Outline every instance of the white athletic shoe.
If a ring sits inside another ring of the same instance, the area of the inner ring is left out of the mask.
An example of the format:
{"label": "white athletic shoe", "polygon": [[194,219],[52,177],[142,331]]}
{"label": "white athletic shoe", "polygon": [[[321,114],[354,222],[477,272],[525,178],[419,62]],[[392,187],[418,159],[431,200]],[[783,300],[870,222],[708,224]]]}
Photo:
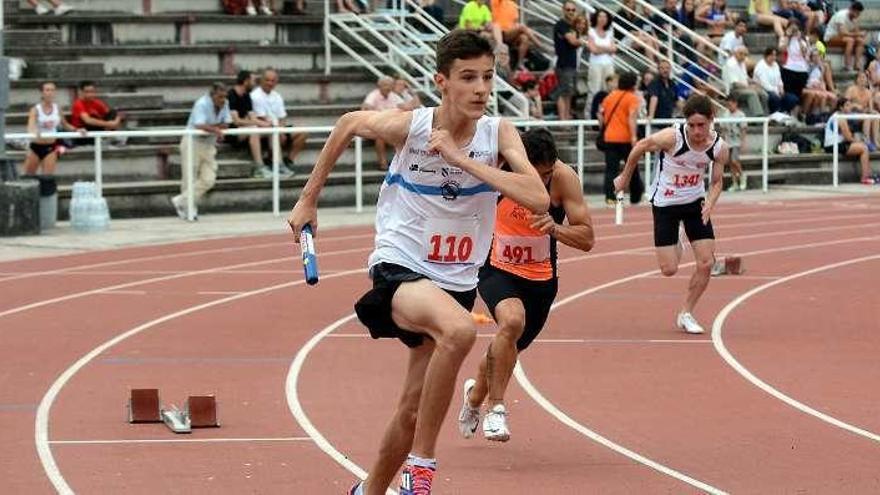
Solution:
{"label": "white athletic shoe", "polygon": [[257,15],[257,11],[255,7],[251,4],[248,4],[246,8],[246,14],[250,16],[255,16]]}
{"label": "white athletic shoe", "polygon": [[687,312],[680,312],[677,317],[677,326],[682,329],[687,333],[692,334],[703,334],[704,330],[692,315],[691,313]]}
{"label": "white athletic shoe", "polygon": [[472,379],[468,379],[464,382],[463,391],[463,402],[458,419],[460,432],[463,437],[468,439],[473,437],[478,427],[480,419],[480,408],[474,408],[469,405],[468,398],[470,391],[476,385],[476,380]]}
{"label": "white athletic shoe", "polygon": [[61,4],[54,8],[54,14],[57,16],[61,16],[66,14],[75,9],[71,6],[63,4]]}
{"label": "white athletic shoe", "polygon": [[504,404],[496,404],[486,415],[483,421],[483,432],[486,439],[492,441],[505,442],[509,440],[510,436],[510,432],[507,423],[507,412]]}
{"label": "white athletic shoe", "polygon": [[44,15],[49,13],[50,9],[47,7],[41,4],[37,4],[35,8],[35,13],[38,15]]}
{"label": "white athletic shoe", "polygon": [[268,6],[264,5],[263,4],[260,8],[260,12],[265,15],[270,16],[274,15],[272,11]]}

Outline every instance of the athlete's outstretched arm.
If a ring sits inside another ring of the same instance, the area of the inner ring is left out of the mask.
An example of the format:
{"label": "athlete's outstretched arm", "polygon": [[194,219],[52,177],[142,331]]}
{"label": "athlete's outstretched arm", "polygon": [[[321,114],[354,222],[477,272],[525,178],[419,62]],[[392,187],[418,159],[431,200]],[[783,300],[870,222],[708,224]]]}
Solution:
{"label": "athlete's outstretched arm", "polygon": [[452,165],[459,167],[488,184],[503,195],[524,206],[535,213],[545,213],[549,207],[549,196],[537,172],[528,160],[525,149],[517,131],[511,123],[502,119],[499,126],[499,136],[498,141],[499,153],[510,166],[513,171],[505,171],[498,168],[489,167],[482,163],[469,158],[455,143],[448,131],[436,128],[432,133],[430,144],[431,149],[439,151],[445,160]]}
{"label": "athlete's outstretched arm", "polygon": [[562,196],[562,204],[568,220],[567,224],[556,224],[548,214],[538,215],[533,217],[532,227],[540,229],[543,233],[551,235],[564,244],[586,252],[591,250],[595,242],[591,216],[583,197],[582,186],[577,174],[572,168],[558,160],[554,173],[559,175],[558,183]]}
{"label": "athlete's outstretched arm", "polygon": [[718,158],[713,165],[712,174],[710,181],[710,187],[702,209],[702,219],[704,224],[708,223],[712,211],[722,191],[723,176],[723,172],[729,160],[730,150],[725,142],[719,152]]}
{"label": "athlete's outstretched arm", "polygon": [[380,139],[398,148],[402,146],[406,139],[411,121],[412,113],[397,110],[379,111],[357,111],[346,113],[339,119],[319,155],[309,178],[299,198],[288,217],[288,222],[298,243],[300,231],[305,224],[310,224],[313,231],[317,233],[317,200],[328,176],[339,157],[349,145],[354,136],[370,139]]}
{"label": "athlete's outstretched arm", "polygon": [[656,152],[662,150],[671,150],[675,145],[675,129],[670,127],[653,134],[639,141],[633,148],[622,171],[614,180],[615,191],[620,192],[626,189],[628,186],[634,171],[642,157],[647,152]]}

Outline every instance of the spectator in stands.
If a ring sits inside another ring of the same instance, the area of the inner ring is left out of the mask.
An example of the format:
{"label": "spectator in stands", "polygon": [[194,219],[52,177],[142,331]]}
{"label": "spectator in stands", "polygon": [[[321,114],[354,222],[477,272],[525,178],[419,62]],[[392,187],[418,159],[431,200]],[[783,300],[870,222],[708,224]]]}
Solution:
{"label": "spectator in stands", "polygon": [[[273,69],[266,69],[261,76],[258,86],[251,91],[251,97],[254,113],[257,118],[272,126],[286,127],[290,124],[287,119],[287,111],[282,97],[275,89],[279,81],[279,74]],[[291,133],[287,134],[283,133],[279,135],[282,148],[288,153],[282,158],[283,162],[279,167],[279,174],[286,176],[292,175],[296,156],[305,148],[307,137],[304,133]],[[258,170],[258,178],[270,178],[271,174],[266,176],[267,168]],[[271,158],[271,141],[267,138],[263,142]]]}
{"label": "spectator in stands", "polygon": [[763,89],[755,83],[750,80],[746,68],[746,63],[747,49],[739,46],[725,64],[722,70],[722,77],[725,87],[725,91],[730,94],[734,94],[740,101],[746,100],[750,116],[759,116],[768,114],[767,96]]}
{"label": "spectator in stands", "polygon": [[588,72],[588,88],[590,100],[602,89],[607,76],[614,74],[614,57],[617,51],[616,42],[613,35],[611,14],[603,9],[599,9],[591,15],[591,27],[588,34],[588,46],[591,54]]}
{"label": "spectator in stands", "polygon": [[[655,14],[651,19],[652,23],[661,29],[656,34],[661,43],[667,43],[669,30],[671,23],[659,14]],[[672,20],[677,20],[678,16],[678,9],[677,0],[664,0],[663,4],[663,8],[660,9],[660,12]],[[673,36],[677,36],[678,31],[673,29]]]}
{"label": "spectator in stands", "polygon": [[755,81],[767,94],[769,112],[772,113],[779,111],[788,112],[798,104],[798,97],[794,94],[786,91],[783,82],[783,76],[777,61],[777,50],[771,46],[765,49],[763,58],[757,63],[754,69],[753,76]]}
{"label": "spectator in stands", "polygon": [[605,80],[602,90],[601,90],[593,97],[591,105],[589,109],[589,113],[585,118],[592,120],[597,120],[601,109],[601,104],[611,91],[617,89],[617,75],[609,75]]}
{"label": "spectator in stands", "polygon": [[861,62],[866,38],[865,33],[860,30],[858,19],[864,9],[863,5],[860,1],[856,0],[846,9],[841,10],[834,14],[828,22],[823,40],[829,46],[844,47],[845,69],[851,71],[856,70],[862,66]]}
{"label": "spectator in stands", "polygon": [[[620,162],[628,158],[633,146],[638,140],[636,125],[640,103],[635,91],[637,76],[631,72],[625,72],[619,76],[618,88],[611,92],[602,103],[600,118],[604,125],[604,134],[607,148],[604,152],[606,167],[605,171],[604,188],[607,206],[614,206],[616,202],[616,197],[613,181],[619,172]],[[641,201],[644,190],[644,185],[637,169],[630,184],[630,202],[635,205]]]}
{"label": "spectator in stands", "polygon": [[336,0],[337,12],[342,13],[349,12],[353,13],[358,14],[362,13],[363,11],[356,0]]}
{"label": "spectator in stands", "polygon": [[789,21],[788,27],[795,22],[802,26],[806,27],[806,32],[810,32],[813,23],[812,18],[812,14],[807,14],[802,10],[797,2],[793,0],[777,0],[777,4],[772,13]]}
{"label": "spectator in stands", "polygon": [[479,31],[488,31],[491,35],[492,21],[492,14],[485,0],[469,0],[462,9],[459,16],[458,27],[460,29]]}
{"label": "spectator in stands", "polygon": [[419,96],[416,92],[412,91],[407,80],[405,78],[398,76],[394,81],[393,88],[393,92],[403,100],[403,104],[399,108],[403,110],[412,110],[423,106]]}
{"label": "spectator in stands", "polygon": [[[120,130],[123,126],[124,115],[111,108],[102,100],[98,96],[96,84],[92,81],[81,81],[79,85],[79,97],[73,101],[71,112],[71,124],[77,128],[83,128],[89,131],[105,131]],[[93,142],[92,138],[78,139],[78,144],[89,144]],[[124,144],[125,138],[116,140],[117,144]]]}
{"label": "spectator in stands", "polygon": [[[740,19],[736,21],[733,30],[727,31],[721,39],[718,47],[726,52],[727,57],[731,56],[736,48],[746,46],[744,42],[744,35],[748,32],[747,21],[744,19]],[[719,60],[722,64],[726,59],[722,60]]]}
{"label": "spectator in stands", "polygon": [[770,0],[749,0],[748,13],[753,22],[760,25],[772,27],[778,38],[782,38],[785,34],[784,29],[788,24],[788,20],[773,13],[770,6]]}
{"label": "spectator in stands", "polygon": [[52,5],[52,9],[49,8],[42,4],[37,0],[28,0],[28,3],[34,8],[36,15],[44,15],[54,11],[54,15],[61,16],[75,9],[71,6],[64,4],[58,0],[47,0]]}
{"label": "spectator in stands", "polygon": [[521,88],[529,102],[529,109],[530,117],[539,120],[544,120],[543,107],[543,101],[540,94],[537,81],[535,80],[530,80],[523,84],[522,88]]}
{"label": "spectator in stands", "polygon": [[872,173],[870,165],[870,157],[868,147],[862,142],[857,140],[851,131],[845,118],[837,119],[838,125],[838,132],[836,136],[833,131],[833,123],[838,115],[852,113],[854,104],[846,98],[840,98],[837,102],[835,111],[825,125],[824,145],[826,153],[832,153],[835,143],[838,148],[838,152],[842,156],[858,159],[860,164],[861,183],[867,185],[878,183],[878,176]]}
{"label": "spectator in stands", "polygon": [[867,68],[867,72],[870,86],[876,91],[880,90],[880,49],[875,50],[875,59],[870,62]]}
{"label": "spectator in stands", "polygon": [[693,60],[688,61],[683,68],[683,72],[680,77],[680,81],[676,86],[676,94],[681,103],[686,100],[694,90],[702,94],[715,98],[720,96],[720,92],[711,83],[712,81],[711,76],[717,76],[715,67],[712,61],[712,54],[710,49],[707,45],[701,44],[698,52],[700,56]]}
{"label": "spectator in stands", "polygon": [[[653,80],[647,88],[648,104],[648,120],[659,119],[667,119],[672,118],[677,106],[677,98],[675,90],[675,86],[671,79],[671,63],[667,60],[662,60],[658,65],[658,75]],[[670,124],[662,124],[658,125],[652,124],[654,130],[664,128]]]}
{"label": "spectator in stands", "polygon": [[24,175],[34,175],[41,166],[44,175],[54,175],[58,159],[65,149],[60,140],[53,138],[41,138],[40,134],[55,132],[62,128],[68,131],[86,132],[81,128],[76,128],[67,121],[55,100],[56,86],[53,82],[44,82],[40,85],[41,101],[29,110],[28,115],[27,129],[29,134],[35,134],[37,137],[31,141],[23,165]]}
{"label": "spectator in stands", "polygon": [[622,42],[626,45],[644,54],[648,60],[656,62],[656,55],[659,50],[659,43],[657,39],[652,36],[653,30],[652,26],[644,20],[644,16],[640,16],[636,14],[638,8],[634,0],[623,0],[624,6],[619,9],[616,15],[619,24],[627,31],[635,36],[635,40],[629,38],[625,38],[622,32],[615,32],[615,38],[618,42]]}
{"label": "spectator in stands", "polygon": [[838,98],[836,92],[829,90],[826,84],[825,72],[826,68],[824,63],[821,59],[818,50],[814,49],[810,53],[810,63],[811,68],[807,84],[802,93],[802,111],[805,116],[805,122],[809,125],[819,123],[819,125],[827,120],[831,110],[836,103]]}
{"label": "spectator in stands", "polygon": [[[696,27],[696,9],[694,0],[682,0],[681,5],[677,12],[677,19],[680,24],[689,30],[694,31]],[[693,48],[694,46],[694,41],[691,36],[683,33],[676,35],[686,46]]]}
{"label": "spectator in stands", "polygon": [[570,120],[572,116],[572,99],[576,91],[578,56],[578,47],[586,46],[587,42],[579,37],[574,25],[578,14],[576,3],[567,0],[563,5],[563,16],[555,23],[553,32],[556,61],[555,72],[558,80],[558,84],[555,90],[556,97],[557,113],[560,120]]}
{"label": "spectator in stands", "polygon": [[495,59],[496,65],[495,70],[495,74],[502,79],[509,82],[514,79],[514,75],[510,63],[509,47],[503,43],[495,46]]}
{"label": "spectator in stands", "polygon": [[[392,91],[394,82],[392,78],[388,77],[381,77],[377,82],[377,87],[366,96],[361,107],[362,110],[376,111],[382,111],[402,108],[405,104],[402,98]],[[379,170],[387,170],[388,166],[388,160],[386,152],[386,143],[378,138],[375,142]]]}
{"label": "spectator in stands", "polygon": [[188,147],[189,140],[185,137],[181,140],[180,147],[182,170],[181,193],[171,198],[171,202],[178,216],[182,219],[187,219],[187,202],[189,169],[187,162],[190,152],[194,159],[192,164],[193,190],[195,209],[193,216],[197,219],[198,203],[215,184],[217,175],[216,144],[223,136],[223,131],[232,121],[227,100],[227,87],[219,82],[213,84],[209,93],[196,100],[187,123],[187,129],[197,129],[210,133],[205,136],[192,136],[192,150]]}
{"label": "spectator in stands", "polygon": [[445,13],[443,7],[439,5],[433,0],[419,0],[419,3],[422,9],[429,15],[442,25],[445,25]]}
{"label": "spectator in stands", "polygon": [[514,64],[517,69],[524,67],[529,48],[533,45],[537,47],[541,46],[540,41],[534,31],[528,27],[519,23],[519,9],[516,0],[491,0],[491,9],[494,23],[500,29],[504,43],[517,50],[517,58],[514,60]]}
{"label": "spectator in stands", "polygon": [[[270,123],[257,118],[253,110],[253,104],[250,95],[255,85],[255,75],[249,71],[243,70],[238,73],[235,85],[228,91],[227,99],[232,121],[230,128],[245,128],[270,127]],[[257,134],[225,135],[225,142],[237,149],[249,148],[254,166],[254,173],[263,176],[271,176],[271,170],[263,164],[261,145],[261,136]],[[264,166],[267,170],[263,171]]]}
{"label": "spectator in stands", "polygon": [[800,101],[803,89],[806,85],[809,75],[809,65],[807,59],[809,55],[809,46],[801,31],[797,21],[791,20],[785,32],[785,36],[779,40],[780,50],[785,50],[787,54],[786,60],[781,71],[785,92],[792,95]]}
{"label": "spectator in stands", "polygon": [[708,29],[707,36],[717,44],[725,33],[725,29],[729,26],[733,25],[737,16],[727,10],[726,0],[711,0],[703,3],[696,11],[696,21],[705,25]]}
{"label": "spectator in stands", "polygon": [[[873,94],[868,85],[867,73],[863,72],[859,72],[856,77],[855,83],[847,89],[844,96],[852,103],[852,109],[860,113],[871,114],[878,113],[874,107]],[[863,120],[861,123],[862,132],[865,138],[865,143],[871,152],[876,151],[878,142],[880,144],[880,121],[876,120]]]}
{"label": "spectator in stands", "polygon": [[[735,123],[730,122],[719,124],[722,136],[729,147],[730,153],[728,163],[731,169],[732,182],[727,191],[746,190],[747,186],[747,178],[743,172],[742,165],[740,160],[741,150],[746,141],[747,124],[743,122]],[[738,103],[737,98],[730,93],[725,100],[725,109],[719,115],[719,117],[736,118],[746,118],[745,114],[738,108]]]}
{"label": "spectator in stands", "polygon": [[[246,13],[251,16],[255,16],[258,12],[268,16],[274,15],[275,10],[274,5],[274,0],[248,0],[246,9]],[[302,8],[303,0],[297,2],[301,10]]]}

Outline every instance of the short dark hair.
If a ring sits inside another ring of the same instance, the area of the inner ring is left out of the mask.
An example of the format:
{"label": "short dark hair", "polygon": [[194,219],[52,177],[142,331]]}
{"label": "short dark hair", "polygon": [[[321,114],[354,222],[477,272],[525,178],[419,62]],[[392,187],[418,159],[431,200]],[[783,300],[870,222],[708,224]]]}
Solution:
{"label": "short dark hair", "polygon": [[839,97],[836,102],[835,109],[836,111],[840,111],[845,105],[845,104],[850,101],[846,98],[844,97]]}
{"label": "short dark hair", "polygon": [[251,71],[247,70],[240,70],[237,75],[236,80],[236,84],[240,85],[243,84],[251,78],[253,74]]}
{"label": "short dark hair", "polygon": [[550,131],[545,128],[532,128],[522,133],[521,136],[529,161],[534,166],[549,166],[554,165],[558,158],[558,154],[554,138]]}
{"label": "short dark hair", "polygon": [[683,113],[686,119],[695,114],[700,114],[705,116],[710,119],[714,117],[714,108],[711,99],[704,95],[696,94],[692,94],[686,101],[683,109]]}
{"label": "short dark hair", "polygon": [[776,52],[776,48],[774,47],[767,47],[764,51],[764,57],[765,57],[772,54]]}
{"label": "short dark hair", "polygon": [[227,90],[226,86],[224,83],[220,82],[214,82],[211,86],[210,95],[214,95],[221,92],[225,94]]}
{"label": "short dark hair", "polygon": [[437,71],[447,76],[450,76],[450,71],[455,60],[472,60],[486,55],[491,56],[494,60],[494,53],[490,42],[474,31],[466,30],[456,29],[443,36],[438,43],[436,53]]}
{"label": "short dark hair", "polygon": [[741,23],[747,25],[748,25],[748,23],[745,18],[740,18],[736,21],[735,25],[737,25]]}
{"label": "short dark hair", "polygon": [[635,88],[638,79],[637,75],[633,72],[628,71],[623,73],[619,76],[618,83],[618,89],[625,91]]}
{"label": "short dark hair", "polygon": [[82,80],[78,85],[79,90],[83,90],[87,87],[92,86],[96,86],[95,82],[91,80]]}
{"label": "short dark hair", "polygon": [[864,10],[864,6],[860,1],[856,0],[851,3],[851,4],[849,8],[852,10],[856,11],[861,12]]}

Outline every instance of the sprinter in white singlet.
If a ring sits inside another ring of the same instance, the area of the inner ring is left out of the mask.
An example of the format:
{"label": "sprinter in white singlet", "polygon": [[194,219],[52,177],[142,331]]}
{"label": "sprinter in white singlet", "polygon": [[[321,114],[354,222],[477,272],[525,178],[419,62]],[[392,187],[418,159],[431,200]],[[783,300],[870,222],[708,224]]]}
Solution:
{"label": "sprinter in white singlet", "polygon": [[[539,215],[548,211],[550,198],[536,170],[531,166],[516,128],[505,120],[483,116],[494,79],[494,55],[490,43],[471,31],[452,31],[438,42],[436,83],[442,96],[440,107],[403,111],[355,111],[341,116],[318,159],[313,171],[289,217],[295,240],[306,223],[317,229],[316,201],[328,175],[354,136],[385,141],[397,149],[380,193],[377,211],[375,249],[368,259],[373,286],[355,305],[356,313],[374,338],[397,338],[410,348],[404,389],[395,414],[384,433],[379,455],[365,480],[352,486],[350,494],[384,494],[404,460],[399,491],[401,495],[430,494],[436,466],[435,453],[436,441],[453,394],[456,376],[477,334],[470,311],[475,300],[478,270],[487,256],[491,244],[498,193],[510,198]],[[500,170],[501,162],[508,164],[510,171]]]}
{"label": "sprinter in white singlet", "polygon": [[[692,95],[686,102],[683,110],[686,122],[658,132],[640,141],[634,148],[623,171],[614,181],[616,191],[625,191],[633,172],[645,152],[657,152],[656,176],[649,195],[653,206],[655,247],[660,269],[664,276],[672,276],[677,272],[682,253],[679,237],[679,226],[683,223],[685,232],[693,249],[696,265],[683,306],[676,319],[676,325],[688,333],[699,334],[705,332],[692,314],[696,303],[707,287],[714,258],[714,233],[710,216],[722,190],[723,170],[729,159],[729,148],[713,129],[714,109],[710,99],[702,95]],[[711,172],[710,189],[707,196],[704,186],[704,177]]]}

